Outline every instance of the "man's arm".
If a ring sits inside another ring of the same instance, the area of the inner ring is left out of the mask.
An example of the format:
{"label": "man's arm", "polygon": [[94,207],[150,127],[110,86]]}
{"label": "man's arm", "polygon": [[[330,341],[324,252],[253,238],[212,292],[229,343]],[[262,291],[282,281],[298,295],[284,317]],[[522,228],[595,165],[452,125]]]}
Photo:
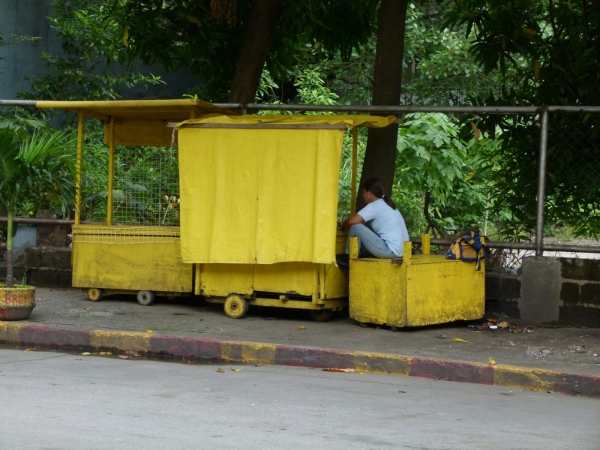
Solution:
{"label": "man's arm", "polygon": [[345,229],[349,229],[352,225],[365,223],[365,221],[362,216],[358,215],[360,214],[355,214],[355,215],[347,219],[341,224],[341,228]]}

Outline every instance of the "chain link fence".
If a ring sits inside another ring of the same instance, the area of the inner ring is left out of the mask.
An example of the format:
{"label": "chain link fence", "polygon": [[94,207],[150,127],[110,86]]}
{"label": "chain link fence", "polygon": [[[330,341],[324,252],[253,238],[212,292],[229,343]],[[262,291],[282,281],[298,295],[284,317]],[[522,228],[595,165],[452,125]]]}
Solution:
{"label": "chain link fence", "polygon": [[[532,108],[497,108],[403,108],[392,111],[405,119],[400,127],[397,164],[393,196],[404,216],[412,236],[418,236],[423,232],[430,232],[446,243],[463,231],[476,227],[491,240],[494,248],[489,263],[511,269],[520,267],[523,257],[537,255],[594,258],[600,253],[600,243],[597,239],[600,232],[600,112],[596,107],[571,110]],[[349,191],[349,180],[346,181],[349,152],[344,149],[340,187]],[[547,114],[547,127],[542,122],[543,114]],[[543,202],[538,202],[543,191]]]}
{"label": "chain link fence", "polygon": [[[476,226],[491,239],[498,264],[507,267],[518,267],[523,256],[531,254],[582,256],[600,253],[597,237],[600,233],[600,107],[422,107],[299,105],[224,104],[219,106],[249,111],[282,110],[298,112],[314,111],[349,113],[393,114],[405,120],[400,126],[398,146],[399,151],[393,195],[414,236],[429,230],[441,238],[444,244],[461,231]],[[177,148],[139,148],[117,147],[115,151],[113,200],[113,224],[137,227],[177,227],[179,223],[179,202]],[[107,199],[107,149],[99,145],[85,148],[82,193],[82,219],[88,222],[106,223]],[[346,216],[350,208],[351,175],[351,137],[345,137],[340,180],[340,217]],[[366,145],[366,132],[359,131],[359,174]]]}

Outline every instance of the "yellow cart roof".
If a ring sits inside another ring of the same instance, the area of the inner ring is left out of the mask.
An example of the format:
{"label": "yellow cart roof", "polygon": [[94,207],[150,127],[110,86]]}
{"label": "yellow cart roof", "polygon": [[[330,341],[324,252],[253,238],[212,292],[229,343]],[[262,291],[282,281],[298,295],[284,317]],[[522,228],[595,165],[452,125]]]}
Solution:
{"label": "yellow cart roof", "polygon": [[179,99],[175,100],[126,100],[104,101],[40,101],[36,103],[37,108],[50,108],[61,109],[77,113],[81,113],[85,116],[107,121],[112,117],[117,122],[134,122],[145,121],[178,122],[203,115],[210,114],[237,115],[233,111],[196,99]]}
{"label": "yellow cart roof", "polygon": [[109,120],[114,119],[114,145],[143,146],[155,146],[164,147],[177,146],[177,137],[172,133],[172,129],[168,127],[169,123],[183,121],[208,114],[235,115],[233,111],[196,99],[178,99],[176,100],[127,100],[105,101],[43,101],[37,102],[36,106],[41,109],[61,109],[104,121],[105,125],[105,140],[107,144],[110,140],[110,131]]}
{"label": "yellow cart roof", "polygon": [[396,121],[396,117],[392,116],[387,117],[366,115],[283,115],[279,114],[267,115],[255,115],[233,116],[213,114],[186,120],[176,126],[183,128],[191,127],[208,128],[274,128],[278,129],[291,128],[349,128],[359,126],[363,126],[373,128],[380,128],[388,126]]}

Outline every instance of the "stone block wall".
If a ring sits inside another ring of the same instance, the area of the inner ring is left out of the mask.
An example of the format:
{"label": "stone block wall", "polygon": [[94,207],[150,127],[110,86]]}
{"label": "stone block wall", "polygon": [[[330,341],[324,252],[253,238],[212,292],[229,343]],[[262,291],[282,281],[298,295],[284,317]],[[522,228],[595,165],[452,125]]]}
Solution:
{"label": "stone block wall", "polygon": [[[21,257],[14,263],[14,276],[16,281],[26,280],[27,284],[34,285],[40,287],[72,287],[71,249],[64,247],[29,247]],[[0,264],[0,279],[6,278],[6,264],[3,260]]]}
{"label": "stone block wall", "polygon": [[562,282],[559,297],[559,322],[566,324],[575,323],[591,327],[600,327],[600,260],[565,258],[559,258]]}
{"label": "stone block wall", "polygon": [[487,270],[486,274],[485,285],[486,311],[486,315],[501,314],[517,319],[521,317],[518,303],[521,295],[521,283],[520,276],[502,271]]}

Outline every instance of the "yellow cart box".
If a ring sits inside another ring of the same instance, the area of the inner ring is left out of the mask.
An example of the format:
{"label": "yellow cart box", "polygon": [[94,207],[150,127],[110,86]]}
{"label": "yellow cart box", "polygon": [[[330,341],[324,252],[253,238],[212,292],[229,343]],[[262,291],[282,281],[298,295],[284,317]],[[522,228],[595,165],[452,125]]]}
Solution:
{"label": "yellow cart box", "polygon": [[473,320],[483,317],[485,310],[485,265],[483,261],[480,270],[476,270],[476,264],[457,260],[449,260],[443,255],[431,255],[429,249],[429,235],[424,235],[423,240],[422,254],[413,255],[410,241],[404,244],[404,258],[392,259],[368,258],[358,258],[358,243],[356,238],[351,239],[350,270],[350,296],[349,301],[350,317],[360,322],[387,325],[393,327],[410,327],[437,324],[460,320]]}

